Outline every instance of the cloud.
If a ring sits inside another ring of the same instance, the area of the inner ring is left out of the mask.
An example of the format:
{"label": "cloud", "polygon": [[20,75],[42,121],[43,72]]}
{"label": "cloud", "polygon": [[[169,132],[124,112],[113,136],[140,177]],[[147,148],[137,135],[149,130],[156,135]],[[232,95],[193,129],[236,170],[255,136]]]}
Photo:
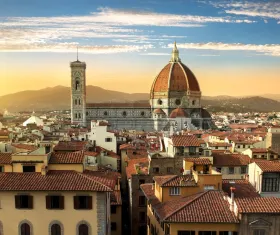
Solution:
{"label": "cloud", "polygon": [[251,2],[247,1],[229,1],[209,1],[210,4],[217,8],[221,8],[225,9],[225,12],[229,14],[240,15],[254,17],[271,18],[276,19],[280,19],[280,2],[278,1],[265,1],[260,2],[252,1]]}
{"label": "cloud", "polygon": [[[6,45],[0,44],[0,49],[1,51],[10,52],[22,52],[26,51],[31,52],[76,52],[78,43],[73,42],[72,43],[68,43],[46,44],[28,44],[24,46],[17,44],[12,44]],[[150,44],[148,45],[107,45],[97,46],[87,45],[79,46],[79,52],[83,53],[94,54],[104,54],[121,53],[134,52],[145,51],[154,47]]]}
{"label": "cloud", "polygon": [[[46,51],[46,50],[63,51],[70,48],[64,45],[62,49],[58,49],[65,43],[71,43],[79,42],[80,44],[89,48],[96,48],[92,51],[97,51],[96,45],[96,41],[105,38],[113,44],[113,48],[115,43],[120,44],[131,44],[131,48],[135,49],[134,45],[139,43],[139,50],[146,48],[142,45],[161,45],[164,41],[168,41],[174,38],[184,38],[187,36],[179,35],[156,35],[153,30],[148,30],[146,26],[155,27],[203,27],[207,23],[254,23],[246,19],[233,19],[229,17],[218,17],[159,13],[147,11],[132,11],[107,8],[98,8],[98,10],[87,15],[79,16],[36,17],[0,17],[0,38],[1,50],[13,50],[17,51],[21,50],[25,51],[27,50]],[[114,53],[118,50],[126,53],[126,49],[121,49],[118,44],[113,50],[105,50]]]}
{"label": "cloud", "polygon": [[154,52],[156,53],[142,53],[139,55],[145,55],[158,56],[164,56],[168,55],[171,56],[171,53],[158,53]]}
{"label": "cloud", "polygon": [[[232,43],[231,44],[219,42],[210,42],[206,43],[189,43],[177,44],[178,48],[189,49],[207,50],[228,51],[254,51],[258,53],[262,53],[264,55],[276,56],[280,56],[280,44],[266,44],[262,45],[252,44]],[[172,48],[174,44],[168,44],[168,47]]]}

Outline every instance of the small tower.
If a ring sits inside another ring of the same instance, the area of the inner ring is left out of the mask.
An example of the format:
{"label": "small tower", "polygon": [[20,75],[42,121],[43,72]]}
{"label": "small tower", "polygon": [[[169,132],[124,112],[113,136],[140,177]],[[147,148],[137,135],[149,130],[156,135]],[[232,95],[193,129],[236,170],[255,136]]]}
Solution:
{"label": "small tower", "polygon": [[71,71],[71,122],[75,124],[78,124],[82,126],[86,126],[86,63],[78,60],[78,52],[77,55],[77,60],[73,62],[70,63]]}

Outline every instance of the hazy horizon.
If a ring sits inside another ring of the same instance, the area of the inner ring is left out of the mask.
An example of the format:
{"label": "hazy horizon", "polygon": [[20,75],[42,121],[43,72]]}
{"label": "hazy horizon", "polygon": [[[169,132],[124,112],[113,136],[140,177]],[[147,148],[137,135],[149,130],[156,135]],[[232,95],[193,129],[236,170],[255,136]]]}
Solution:
{"label": "hazy horizon", "polygon": [[160,71],[169,61],[173,44],[176,39],[182,62],[188,66],[198,79],[203,95],[208,96],[224,95],[235,96],[242,96],[268,94],[278,94],[280,67],[280,3],[260,0],[245,3],[239,2],[232,3],[221,0],[214,1],[180,0],[169,1],[145,0],[134,2],[117,2],[112,0],[78,1],[53,1],[32,3],[28,2],[23,4],[20,0],[2,3],[0,23],[1,32],[0,47],[0,96],[25,90],[40,89],[59,85],[70,86],[70,71],[69,62],[76,60],[76,47],[79,46],[79,60],[87,62],[87,84],[101,87],[105,89],[130,93],[148,93],[154,79]]}

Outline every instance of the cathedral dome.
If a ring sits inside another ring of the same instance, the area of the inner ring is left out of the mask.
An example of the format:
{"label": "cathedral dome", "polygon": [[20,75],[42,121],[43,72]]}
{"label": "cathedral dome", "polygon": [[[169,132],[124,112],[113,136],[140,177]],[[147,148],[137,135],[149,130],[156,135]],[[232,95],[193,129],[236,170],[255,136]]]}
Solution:
{"label": "cathedral dome", "polygon": [[169,117],[172,118],[186,118],[188,117],[185,111],[181,108],[177,108],[175,109],[171,112],[171,113]]}
{"label": "cathedral dome", "polygon": [[160,108],[154,110],[154,114],[159,114],[166,115],[164,111]]}
{"label": "cathedral dome", "polygon": [[182,63],[179,57],[179,52],[175,42],[174,47],[172,53],[172,57],[169,63],[163,68],[155,79],[152,86],[151,91],[151,98],[154,98],[155,93],[165,93],[167,97],[169,92],[184,92],[189,91],[200,92],[199,84],[195,76],[192,72],[187,66]]}

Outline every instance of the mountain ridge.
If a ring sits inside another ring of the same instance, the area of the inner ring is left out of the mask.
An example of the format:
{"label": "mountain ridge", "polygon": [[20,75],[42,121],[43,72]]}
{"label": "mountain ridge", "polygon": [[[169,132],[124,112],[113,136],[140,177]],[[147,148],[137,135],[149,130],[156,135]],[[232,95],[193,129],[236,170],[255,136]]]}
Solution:
{"label": "mountain ridge", "polygon": [[[12,112],[25,111],[61,110],[70,109],[70,101],[71,91],[69,87],[59,85],[54,87],[48,87],[37,90],[27,90],[1,96],[0,97],[0,110],[6,109]],[[259,112],[280,111],[280,95],[274,94],[266,94],[265,97],[261,95],[257,96],[236,97],[227,95],[209,96],[202,96],[202,105],[206,107],[210,111],[226,111],[233,112],[254,111]],[[96,102],[96,103],[107,102],[148,102],[149,98],[149,93],[128,93],[117,91],[109,90],[99,87],[91,85],[88,85],[86,89],[87,95],[87,103],[91,103]],[[268,98],[266,97],[275,97],[275,99]],[[279,100],[276,99],[279,95]]]}

